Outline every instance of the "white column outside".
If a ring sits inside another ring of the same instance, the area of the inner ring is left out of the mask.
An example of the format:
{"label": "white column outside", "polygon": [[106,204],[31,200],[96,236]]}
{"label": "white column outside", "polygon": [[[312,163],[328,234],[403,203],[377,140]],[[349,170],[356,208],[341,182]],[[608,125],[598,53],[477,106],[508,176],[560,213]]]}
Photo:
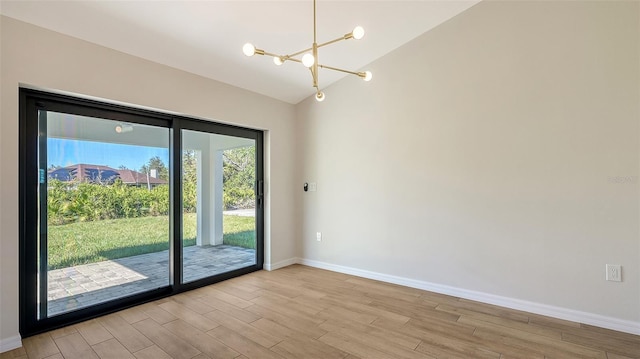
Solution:
{"label": "white column outside", "polygon": [[211,136],[208,144],[204,145],[201,151],[197,151],[196,159],[198,164],[197,169],[197,238],[196,243],[198,246],[211,245],[220,245],[223,241],[222,215],[223,203],[223,159],[221,150],[216,150],[214,144],[214,137]]}

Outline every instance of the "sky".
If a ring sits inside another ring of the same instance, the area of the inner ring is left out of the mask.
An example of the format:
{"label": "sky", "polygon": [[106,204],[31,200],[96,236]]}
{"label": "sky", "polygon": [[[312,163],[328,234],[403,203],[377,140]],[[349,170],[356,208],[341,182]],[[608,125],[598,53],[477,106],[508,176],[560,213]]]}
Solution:
{"label": "sky", "polygon": [[152,157],[159,156],[167,166],[169,162],[169,153],[168,148],[163,148],[116,144],[97,142],[49,138],[47,140],[47,155],[48,167],[53,165],[64,167],[80,163],[98,165],[103,165],[117,169],[121,166],[125,166],[129,169],[138,170]]}

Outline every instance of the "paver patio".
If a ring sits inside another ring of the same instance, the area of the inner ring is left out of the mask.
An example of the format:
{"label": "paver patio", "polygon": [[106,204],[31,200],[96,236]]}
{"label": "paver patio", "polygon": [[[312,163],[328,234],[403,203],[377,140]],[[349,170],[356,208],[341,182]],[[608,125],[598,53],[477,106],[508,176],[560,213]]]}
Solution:
{"label": "paver patio", "polygon": [[[48,271],[48,315],[50,316],[100,303],[112,299],[119,298],[169,285],[169,254],[166,250],[152,253]],[[209,276],[253,265],[255,264],[255,250],[226,245],[216,246],[190,246],[183,249],[184,282],[189,282]]]}

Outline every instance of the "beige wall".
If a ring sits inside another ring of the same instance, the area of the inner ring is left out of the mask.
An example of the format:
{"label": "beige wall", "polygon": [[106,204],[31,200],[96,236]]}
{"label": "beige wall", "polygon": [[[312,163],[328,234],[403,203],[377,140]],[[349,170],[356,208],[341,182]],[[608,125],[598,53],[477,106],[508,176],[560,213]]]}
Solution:
{"label": "beige wall", "polygon": [[[487,294],[579,312],[629,323],[640,333],[640,176],[639,2],[486,2],[479,4],[368,66],[375,75],[369,84],[350,77],[325,90],[327,98],[321,105],[310,99],[297,106],[301,174],[297,181],[317,181],[318,191],[303,194],[301,201],[303,213],[301,255],[304,259]],[[605,282],[605,263],[623,264],[623,283]],[[316,242],[315,231],[323,231],[323,242]]]}
{"label": "beige wall", "polygon": [[1,58],[0,167],[0,259],[0,341],[18,335],[18,95],[18,84],[27,84],[46,89],[59,90],[185,114],[191,116],[267,130],[267,222],[265,263],[275,263],[295,257],[294,225],[296,217],[293,182],[294,165],[293,134],[294,106],[227,85],[36,27],[5,17],[1,17]]}

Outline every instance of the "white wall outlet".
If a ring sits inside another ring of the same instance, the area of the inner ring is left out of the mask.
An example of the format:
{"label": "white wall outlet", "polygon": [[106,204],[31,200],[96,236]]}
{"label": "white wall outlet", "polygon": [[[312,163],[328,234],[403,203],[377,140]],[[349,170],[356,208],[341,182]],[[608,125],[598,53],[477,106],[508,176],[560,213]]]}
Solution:
{"label": "white wall outlet", "polygon": [[322,242],[322,234],[321,232],[317,232],[316,235],[316,240],[320,242],[321,240]]}
{"label": "white wall outlet", "polygon": [[310,192],[314,192],[317,191],[317,186],[316,182],[310,182],[309,185],[309,190]]}
{"label": "white wall outlet", "polygon": [[606,280],[609,281],[614,281],[621,282],[622,280],[621,265],[606,264]]}

